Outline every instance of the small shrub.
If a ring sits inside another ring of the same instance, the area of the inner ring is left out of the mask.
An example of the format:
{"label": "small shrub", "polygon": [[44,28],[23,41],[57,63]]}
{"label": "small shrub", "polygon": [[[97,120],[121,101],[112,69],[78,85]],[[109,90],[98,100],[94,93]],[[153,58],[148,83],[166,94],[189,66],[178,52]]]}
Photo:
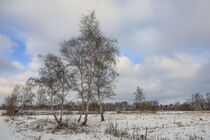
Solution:
{"label": "small shrub", "polygon": [[105,130],[106,135],[107,134],[111,134],[117,137],[119,137],[119,133],[117,129],[118,123],[115,124],[111,122],[108,122],[107,127]]}
{"label": "small shrub", "polygon": [[199,136],[195,135],[190,135],[189,138],[189,140],[203,140],[203,138]]}
{"label": "small shrub", "polygon": [[113,123],[109,121],[107,125],[107,128],[105,130],[105,134],[110,134],[116,137],[120,137],[122,140],[122,138],[126,138],[130,139],[132,137],[127,133],[129,132],[118,129],[118,123]]}
{"label": "small shrub", "polygon": [[116,111],[117,114],[123,113],[120,111]]}
{"label": "small shrub", "polygon": [[140,132],[140,128],[139,127],[135,127],[135,126],[131,129],[133,129],[132,138],[134,140],[146,140],[147,131],[147,127],[146,130],[145,135],[141,134]]}
{"label": "small shrub", "polygon": [[7,118],[3,121],[8,122],[9,122],[9,119]]}
{"label": "small shrub", "polygon": [[64,121],[63,120],[63,124],[64,128],[67,130],[67,133],[84,133],[88,134],[89,132],[88,128],[80,125],[80,123],[78,123],[76,119],[71,119],[71,117],[66,117]]}

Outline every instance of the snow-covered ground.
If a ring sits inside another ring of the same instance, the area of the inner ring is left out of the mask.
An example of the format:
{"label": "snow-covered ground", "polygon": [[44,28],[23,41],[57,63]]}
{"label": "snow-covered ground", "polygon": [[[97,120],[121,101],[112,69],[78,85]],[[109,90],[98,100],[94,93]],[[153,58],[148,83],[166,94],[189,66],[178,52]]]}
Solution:
{"label": "snow-covered ground", "polygon": [[[83,127],[77,126],[76,120],[78,119],[78,115],[74,114],[65,116],[64,119],[67,122],[72,126],[76,126],[69,129],[55,130],[55,122],[52,116],[48,115],[39,115],[16,117],[13,119],[8,119],[4,116],[0,116],[0,140],[13,140],[14,136],[17,140],[25,139],[34,140],[38,139],[45,140],[65,140],[69,139],[78,140],[84,140],[105,139],[109,140],[111,139],[116,140],[121,138],[124,139],[130,139],[140,137],[140,135],[145,135],[147,128],[147,140],[157,140],[161,139],[166,140],[184,140],[188,140],[191,138],[210,140],[210,112],[159,112],[154,114],[150,113],[146,114],[147,113],[140,114],[128,113],[116,114],[113,112],[105,113],[105,122],[100,122],[100,115],[94,114],[88,116],[88,126]],[[110,127],[113,126],[117,133],[115,133],[118,137],[114,136],[114,133],[111,134],[107,134]]]}
{"label": "snow-covered ground", "polygon": [[0,140],[15,140],[15,139],[14,135],[10,129],[9,124],[6,122],[7,118],[2,116],[0,116]]}

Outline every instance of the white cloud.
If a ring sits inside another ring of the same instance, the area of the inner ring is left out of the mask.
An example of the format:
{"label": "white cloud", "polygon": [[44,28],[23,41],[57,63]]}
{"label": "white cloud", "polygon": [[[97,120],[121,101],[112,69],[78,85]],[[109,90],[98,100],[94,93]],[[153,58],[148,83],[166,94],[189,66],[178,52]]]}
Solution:
{"label": "white cloud", "polygon": [[19,83],[20,84],[25,84],[25,83],[29,77],[33,76],[37,76],[37,73],[35,72],[33,72],[26,70],[23,72],[19,73],[15,75],[7,76],[1,76],[0,79],[0,104],[3,103],[4,97],[5,97],[12,92],[13,89],[15,85]]}
{"label": "white cloud", "polygon": [[5,36],[1,34],[0,35],[0,51],[1,49],[0,53],[2,54],[4,49],[7,48],[7,49],[10,48],[16,44],[14,43],[10,40],[10,39]]}
{"label": "white cloud", "polygon": [[[120,73],[119,82],[116,90],[118,94],[117,99],[123,100],[127,100],[132,101],[134,97],[133,96],[133,92],[137,86],[139,86],[144,89],[147,98],[155,100],[156,99],[162,102],[166,103],[170,101],[178,100],[181,97],[185,98],[190,96],[190,94],[197,91],[192,86],[192,81],[198,84],[197,82],[198,78],[197,75],[200,70],[202,70],[204,65],[193,63],[191,57],[183,54],[172,57],[162,56],[153,56],[149,57],[141,64],[133,64],[127,57],[123,56],[119,58],[120,62],[118,65],[118,68]],[[208,88],[205,88],[204,92],[208,92]],[[198,87],[199,85],[195,86]]]}
{"label": "white cloud", "polygon": [[[153,56],[146,58],[145,59],[145,67],[147,68],[146,72],[148,72],[148,70],[152,70],[152,72],[158,73],[158,74],[163,76],[167,78],[176,79],[182,79],[189,78],[194,75],[194,74],[199,67],[201,65],[197,64],[194,64],[190,56],[184,55],[177,55],[173,57],[161,56]],[[150,74],[152,74],[151,72]]]}

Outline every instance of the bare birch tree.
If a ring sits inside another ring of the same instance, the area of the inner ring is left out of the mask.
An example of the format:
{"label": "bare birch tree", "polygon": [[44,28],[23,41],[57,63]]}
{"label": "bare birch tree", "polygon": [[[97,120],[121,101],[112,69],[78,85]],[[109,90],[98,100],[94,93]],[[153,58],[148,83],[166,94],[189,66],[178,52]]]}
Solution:
{"label": "bare birch tree", "polygon": [[30,85],[29,80],[28,80],[26,84],[27,85],[22,86],[22,92],[20,96],[21,104],[22,107],[21,108],[23,109],[27,106],[32,106],[33,104],[34,99],[35,95],[35,94],[32,90],[33,87]]}
{"label": "bare birch tree", "polygon": [[38,106],[40,110],[41,108],[41,107],[47,104],[47,100],[46,91],[44,87],[43,86],[39,86],[37,89],[36,99],[36,103]]}
{"label": "bare birch tree", "polygon": [[94,58],[96,54],[96,43],[97,39],[101,34],[100,28],[99,27],[99,23],[96,19],[95,14],[95,12],[92,12],[88,14],[90,15],[84,16],[81,18],[80,31],[82,39],[84,42],[86,55],[85,64],[85,74],[86,72],[85,78],[86,76],[85,80],[87,88],[86,102],[86,106],[85,117],[83,122],[82,125],[86,125],[87,123],[88,115],[89,111],[89,107],[91,100],[91,99],[93,96],[93,87],[94,69]]}
{"label": "bare birch tree", "polygon": [[118,74],[115,68],[117,61],[118,49],[116,46],[116,40],[114,40],[106,38],[101,34],[97,39],[96,42],[96,53],[94,59],[94,84],[95,88],[96,98],[98,102],[99,108],[100,106],[101,121],[103,121],[105,120],[103,114],[102,101],[106,98],[112,98],[115,94],[113,90],[114,86],[114,82],[116,79],[118,75]]}
{"label": "bare birch tree", "polygon": [[[80,117],[78,121],[80,121],[82,112],[85,110],[85,116],[82,125],[87,125],[87,120],[89,109],[90,102],[93,101],[97,91],[98,96],[97,97],[98,102],[101,108],[102,113],[101,101],[106,97],[111,97],[113,94],[113,86],[111,85],[116,77],[117,77],[117,73],[114,68],[116,64],[116,55],[118,54],[118,50],[116,46],[116,41],[105,37],[104,36],[99,27],[99,23],[96,19],[95,12],[91,12],[87,15],[85,15],[81,18],[80,27],[80,35],[71,39],[68,41],[64,41],[61,48],[61,52],[65,59],[68,64],[69,69],[74,73],[74,80],[72,81],[73,89],[78,92],[79,97],[82,99],[82,110],[80,113]],[[101,83],[96,85],[96,84],[97,81]],[[95,90],[98,88],[100,90]]]}
{"label": "bare birch tree", "polygon": [[[63,109],[65,98],[67,94],[70,89],[70,85],[68,81],[69,77],[68,78],[68,73],[69,73],[60,58],[54,55],[50,54],[49,54],[45,56],[40,56],[40,57],[42,61],[42,66],[39,71],[39,78],[32,78],[36,84],[34,85],[44,86],[45,89],[47,93],[49,100],[50,105],[51,103],[51,112],[55,119],[58,124],[58,127],[60,127],[64,124],[62,124],[62,119]],[[60,118],[57,117],[55,112],[54,109],[54,105],[60,103],[61,105],[61,109]]]}
{"label": "bare birch tree", "polygon": [[19,95],[20,95],[22,91],[21,86],[20,84],[16,84],[11,94],[5,98],[5,104],[8,116],[9,115],[14,115],[15,111],[18,106],[19,100]]}
{"label": "bare birch tree", "polygon": [[[92,97],[93,97],[93,91],[92,93],[93,88],[92,85],[93,85],[92,81],[93,83],[94,66],[93,68],[94,62],[95,47],[96,37],[100,32],[99,28],[98,27],[98,21],[96,21],[94,11],[87,16],[83,16],[81,20],[80,29],[80,36],[72,39],[69,41],[64,43],[61,49],[61,51],[63,55],[67,60],[69,65],[73,70],[75,74],[73,83],[74,87],[74,90],[78,92],[79,96],[82,100],[82,113],[85,105],[85,115],[84,122],[81,124],[86,126],[89,109],[89,105]],[[81,111],[80,113],[80,117],[78,121],[80,121],[81,117]]]}
{"label": "bare birch tree", "polygon": [[207,108],[210,109],[210,93],[206,93],[206,96]]}
{"label": "bare birch tree", "polygon": [[142,111],[142,102],[144,101],[145,97],[144,92],[143,94],[143,89],[141,89],[138,85],[135,92],[133,92],[135,96],[135,101],[139,106],[140,104],[140,108]]}
{"label": "bare birch tree", "polygon": [[71,40],[63,42],[60,51],[64,58],[67,64],[67,68],[71,71],[72,79],[69,80],[72,86],[72,90],[76,91],[78,94],[79,98],[81,98],[82,102],[82,109],[80,112],[80,116],[78,120],[78,122],[80,122],[82,115],[83,111],[84,113],[85,99],[85,73],[85,63],[86,55],[84,42],[82,38],[80,37],[76,38],[72,38]]}
{"label": "bare birch tree", "polygon": [[[113,94],[112,85],[114,80],[117,76],[117,72],[115,71],[114,67],[116,64],[116,55],[118,54],[118,50],[116,46],[116,41],[105,37],[102,32],[99,26],[99,23],[96,18],[94,10],[93,12],[91,12],[87,15],[82,17],[80,27],[81,36],[84,41],[85,47],[85,49],[87,53],[85,61],[86,78],[85,79],[87,88],[86,103],[86,109],[84,121],[81,125],[86,125],[89,108],[90,101],[94,99],[93,98],[95,94],[93,93],[97,93],[97,98],[100,109],[102,120],[104,120],[101,102],[104,98],[110,97],[115,94]],[[98,82],[100,83],[96,85],[97,81]]]}

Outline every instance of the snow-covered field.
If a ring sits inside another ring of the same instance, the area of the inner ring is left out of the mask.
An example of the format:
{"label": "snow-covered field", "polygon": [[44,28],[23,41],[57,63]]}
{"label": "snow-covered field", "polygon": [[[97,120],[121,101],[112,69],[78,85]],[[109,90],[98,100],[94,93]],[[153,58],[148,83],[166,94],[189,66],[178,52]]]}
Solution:
{"label": "snow-covered field", "polygon": [[[80,140],[84,140],[105,139],[107,140],[140,138],[140,135],[145,135],[147,128],[147,140],[157,140],[161,139],[166,140],[182,140],[197,139],[201,139],[210,140],[210,112],[159,112],[154,114],[150,113],[136,114],[128,113],[116,114],[112,112],[105,113],[105,122],[100,122],[100,116],[96,114],[88,115],[88,126],[82,127],[78,126],[76,122],[79,116],[75,114],[67,115],[63,118],[71,127],[71,129],[67,129],[55,130],[55,122],[52,116],[48,115],[38,115],[17,117],[13,118],[9,118],[4,116],[0,116],[0,140],[9,140],[11,139],[20,140],[24,139],[29,140],[34,140],[38,139],[45,140]],[[115,132],[108,132],[113,128]]]}

